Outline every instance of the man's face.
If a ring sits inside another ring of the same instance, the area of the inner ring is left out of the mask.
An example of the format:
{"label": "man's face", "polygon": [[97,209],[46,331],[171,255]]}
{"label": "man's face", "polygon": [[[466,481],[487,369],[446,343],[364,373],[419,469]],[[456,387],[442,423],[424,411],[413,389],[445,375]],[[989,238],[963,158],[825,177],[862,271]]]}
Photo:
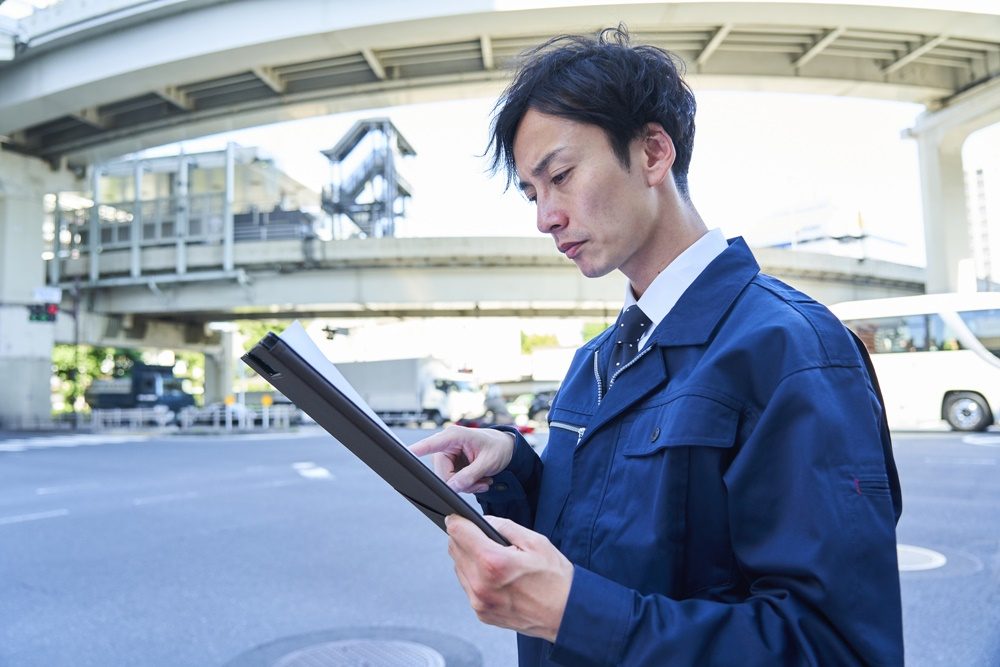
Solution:
{"label": "man's face", "polygon": [[596,126],[545,114],[530,108],[519,125],[514,142],[514,157],[522,192],[536,205],[538,230],[552,236],[559,250],[576,263],[583,274],[589,277],[598,277],[617,269],[633,280],[649,267],[657,225],[655,193],[646,180],[646,174],[642,166],[645,158],[642,141],[637,139],[630,144],[631,169],[626,170],[616,156],[604,131]]}

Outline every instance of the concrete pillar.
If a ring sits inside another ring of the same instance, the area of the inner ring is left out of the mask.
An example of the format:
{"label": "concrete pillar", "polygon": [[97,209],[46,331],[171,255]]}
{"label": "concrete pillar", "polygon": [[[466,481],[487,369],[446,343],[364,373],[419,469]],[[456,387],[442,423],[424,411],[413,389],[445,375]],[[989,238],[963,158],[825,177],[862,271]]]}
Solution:
{"label": "concrete pillar", "polygon": [[29,322],[27,304],[34,302],[34,289],[45,285],[46,273],[42,256],[43,246],[42,231],[45,193],[53,190],[50,168],[40,160],[5,152],[0,149],[0,379],[0,428],[36,428],[49,424],[51,417],[50,385],[54,322]]}
{"label": "concrete pillar", "polygon": [[217,349],[205,352],[205,393],[204,397],[205,405],[222,402],[226,396],[234,394],[233,387],[235,363],[233,355],[234,351],[233,332],[225,329],[221,334],[221,345]]}
{"label": "concrete pillar", "polygon": [[926,289],[928,293],[958,291],[960,287],[960,268],[973,258],[967,211],[961,148],[969,134],[1000,121],[1000,78],[949,99],[946,107],[922,114],[908,135],[917,140],[920,165],[927,260]]}
{"label": "concrete pillar", "polygon": [[944,137],[941,132],[930,132],[917,137],[923,206],[925,239],[927,260],[926,289],[929,293],[958,291],[959,265],[966,259],[972,257],[971,237],[967,213],[962,156],[962,145],[966,137]]}

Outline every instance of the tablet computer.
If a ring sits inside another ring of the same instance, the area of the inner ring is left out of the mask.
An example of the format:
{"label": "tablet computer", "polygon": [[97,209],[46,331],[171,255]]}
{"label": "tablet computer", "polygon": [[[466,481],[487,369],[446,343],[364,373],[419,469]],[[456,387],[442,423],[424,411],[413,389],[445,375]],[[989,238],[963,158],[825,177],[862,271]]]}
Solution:
{"label": "tablet computer", "polygon": [[444,518],[450,514],[457,514],[473,522],[490,538],[504,546],[511,544],[471,506],[413,454],[378,418],[307,337],[299,324],[295,323],[288,329],[299,328],[289,336],[269,333],[240,358],[308,415],[439,527],[445,529]]}

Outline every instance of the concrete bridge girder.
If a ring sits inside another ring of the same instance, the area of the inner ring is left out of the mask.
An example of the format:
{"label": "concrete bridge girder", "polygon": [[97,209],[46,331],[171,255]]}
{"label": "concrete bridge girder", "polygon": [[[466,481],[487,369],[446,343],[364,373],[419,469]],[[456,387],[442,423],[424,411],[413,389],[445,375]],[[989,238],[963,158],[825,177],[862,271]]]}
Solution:
{"label": "concrete bridge girder", "polygon": [[[624,294],[624,279],[618,272],[599,279],[583,278],[573,263],[556,252],[549,238],[391,238],[327,242],[310,252],[306,262],[299,241],[236,244],[238,275],[213,272],[219,257],[189,253],[189,257],[208,264],[191,263],[186,276],[150,275],[138,279],[109,277],[87,288],[92,309],[103,314],[126,313],[152,318],[174,318],[192,322],[239,318],[340,317],[421,317],[453,315],[497,316],[502,315],[604,316],[617,312]],[[884,262],[760,248],[757,253],[764,270],[778,276],[829,303],[849,299],[922,292],[922,270]],[[101,267],[121,266],[121,272],[127,271],[127,261],[107,252]],[[85,271],[86,258],[65,271]],[[171,248],[165,248],[160,260],[169,267]]]}
{"label": "concrete bridge girder", "polygon": [[[641,40],[671,48],[687,59],[695,86],[721,85],[873,96],[924,102],[945,98],[998,72],[1000,64],[991,61],[1000,33],[1000,14],[810,1],[770,3],[684,1],[665,3],[513,3],[507,8],[491,0],[379,3],[377,24],[368,5],[332,4],[316,0],[273,2],[210,3],[198,0],[137,5],[117,0],[102,0],[72,10],[63,6],[35,13],[23,26],[28,38],[24,54],[0,71],[4,99],[0,104],[0,135],[30,129],[38,138],[36,153],[89,161],[199,135],[312,114],[495,92],[507,77],[503,70],[519,52],[553,34],[627,22]],[[129,118],[129,107],[153,108],[158,100],[164,111]]]}

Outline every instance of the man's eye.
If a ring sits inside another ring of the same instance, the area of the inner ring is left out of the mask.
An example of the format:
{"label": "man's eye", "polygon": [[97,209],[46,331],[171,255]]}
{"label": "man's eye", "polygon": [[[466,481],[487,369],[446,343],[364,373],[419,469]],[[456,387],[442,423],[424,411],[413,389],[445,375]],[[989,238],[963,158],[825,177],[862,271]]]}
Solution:
{"label": "man's eye", "polygon": [[565,181],[569,174],[571,170],[567,170],[557,174],[553,176],[551,180],[553,184],[558,185]]}

